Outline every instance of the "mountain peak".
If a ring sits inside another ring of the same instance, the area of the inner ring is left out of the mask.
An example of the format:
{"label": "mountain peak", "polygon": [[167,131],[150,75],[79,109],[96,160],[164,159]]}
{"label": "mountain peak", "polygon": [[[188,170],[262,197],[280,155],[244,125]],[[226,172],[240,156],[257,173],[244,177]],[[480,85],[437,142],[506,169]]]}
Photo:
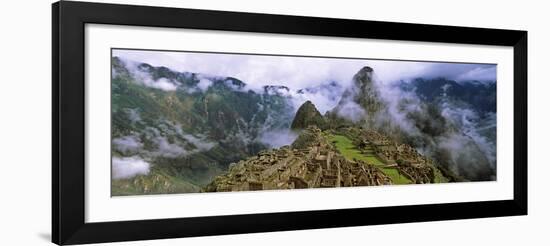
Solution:
{"label": "mountain peak", "polygon": [[373,71],[373,69],[372,68],[368,66],[364,66],[359,72],[360,73],[372,73]]}
{"label": "mountain peak", "polygon": [[370,67],[369,66],[365,66],[356,73],[353,78],[354,82],[358,88],[363,88],[366,86],[370,86],[372,83],[372,75],[374,70]]}
{"label": "mountain peak", "polygon": [[373,120],[373,115],[384,109],[385,106],[382,100],[378,89],[372,77],[374,71],[370,66],[365,66],[356,73],[353,78],[353,85],[345,90],[338,104],[332,111],[338,115],[345,118],[353,118],[353,121],[358,120],[355,118],[364,118],[367,114]]}
{"label": "mountain peak", "polygon": [[300,106],[293,121],[291,125],[291,129],[296,130],[300,129],[301,130],[313,125],[319,128],[324,129],[326,126],[326,121],[316,107],[312,102],[308,100]]}

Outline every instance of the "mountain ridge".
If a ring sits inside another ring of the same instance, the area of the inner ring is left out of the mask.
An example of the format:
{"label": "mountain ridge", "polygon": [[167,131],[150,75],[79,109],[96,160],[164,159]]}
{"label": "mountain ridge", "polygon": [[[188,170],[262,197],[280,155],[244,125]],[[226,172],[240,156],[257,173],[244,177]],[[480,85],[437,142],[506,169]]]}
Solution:
{"label": "mountain ridge", "polygon": [[[292,119],[293,106],[282,96],[243,90],[245,83],[237,79],[209,77],[194,73],[184,73],[174,72],[164,67],[154,67],[144,63],[137,64],[128,64],[114,56],[113,61],[112,98],[112,121],[113,157],[134,157],[150,164],[151,174],[161,169],[163,174],[159,177],[170,176],[191,184],[189,192],[198,192],[193,186],[200,187],[225,170],[230,163],[268,148],[267,143],[262,143],[261,134],[272,129],[288,128]],[[113,191],[122,194],[128,194],[124,190],[132,190],[137,179],[144,179],[139,177],[113,182]],[[146,192],[150,194],[162,193],[181,192],[181,189],[165,188],[175,186],[176,182],[172,185],[156,186],[158,190],[150,189]],[[143,183],[154,183],[151,181],[139,181]],[[200,88],[201,83],[208,85]],[[177,85],[175,88],[167,85]],[[128,152],[132,148],[137,150]]]}

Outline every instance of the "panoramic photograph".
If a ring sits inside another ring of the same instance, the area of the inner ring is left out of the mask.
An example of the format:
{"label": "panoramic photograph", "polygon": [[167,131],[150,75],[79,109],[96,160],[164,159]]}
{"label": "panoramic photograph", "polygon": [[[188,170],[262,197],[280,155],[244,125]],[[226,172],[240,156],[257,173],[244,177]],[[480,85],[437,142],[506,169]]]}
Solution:
{"label": "panoramic photograph", "polygon": [[111,196],[117,196],[325,188],[491,181],[496,181],[496,94],[497,66],[493,64],[455,63],[440,61],[414,61],[272,55],[126,49],[111,49]]}

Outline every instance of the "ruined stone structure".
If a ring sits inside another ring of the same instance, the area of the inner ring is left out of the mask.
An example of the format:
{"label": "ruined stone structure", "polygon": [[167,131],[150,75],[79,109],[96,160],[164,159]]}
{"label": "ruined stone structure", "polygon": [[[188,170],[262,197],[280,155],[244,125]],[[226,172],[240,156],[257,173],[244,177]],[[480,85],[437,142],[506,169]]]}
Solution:
{"label": "ruined stone structure", "polygon": [[204,191],[210,192],[257,190],[288,189],[318,188],[323,187],[340,187],[386,185],[391,184],[391,179],[384,174],[379,168],[360,161],[349,161],[339,154],[321,135],[321,131],[313,126],[306,130],[312,137],[308,145],[303,148],[294,148],[287,146],[277,149],[262,152],[255,156],[231,165],[228,173],[217,177],[210,184],[205,187]]}
{"label": "ruined stone structure", "polygon": [[[416,149],[406,144],[400,144],[396,143],[386,136],[374,130],[362,129],[353,129],[359,132],[353,132],[353,137],[359,142],[358,146],[362,149],[364,154],[372,154],[389,167],[395,168],[403,175],[409,179],[414,183],[433,183],[434,179],[434,175],[433,164],[431,160],[418,153]],[[348,131],[347,136],[351,135]]]}

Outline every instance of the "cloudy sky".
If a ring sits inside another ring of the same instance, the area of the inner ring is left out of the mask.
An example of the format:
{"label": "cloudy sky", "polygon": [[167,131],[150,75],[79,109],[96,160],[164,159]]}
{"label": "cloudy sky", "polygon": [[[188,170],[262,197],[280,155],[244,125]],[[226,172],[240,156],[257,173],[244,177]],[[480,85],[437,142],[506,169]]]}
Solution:
{"label": "cloudy sky", "polygon": [[199,73],[212,76],[235,77],[246,83],[252,88],[259,88],[264,85],[285,85],[294,90],[317,85],[324,82],[337,81],[345,86],[359,69],[368,65],[374,69],[375,77],[384,83],[390,83],[400,80],[405,80],[417,77],[443,77],[459,81],[469,80],[496,81],[496,65],[421,62],[372,60],[364,59],[347,59],[254,55],[222,54],[177,52],[132,50],[113,50],[113,55],[129,61],[142,62],[155,66],[165,66],[176,71]]}

